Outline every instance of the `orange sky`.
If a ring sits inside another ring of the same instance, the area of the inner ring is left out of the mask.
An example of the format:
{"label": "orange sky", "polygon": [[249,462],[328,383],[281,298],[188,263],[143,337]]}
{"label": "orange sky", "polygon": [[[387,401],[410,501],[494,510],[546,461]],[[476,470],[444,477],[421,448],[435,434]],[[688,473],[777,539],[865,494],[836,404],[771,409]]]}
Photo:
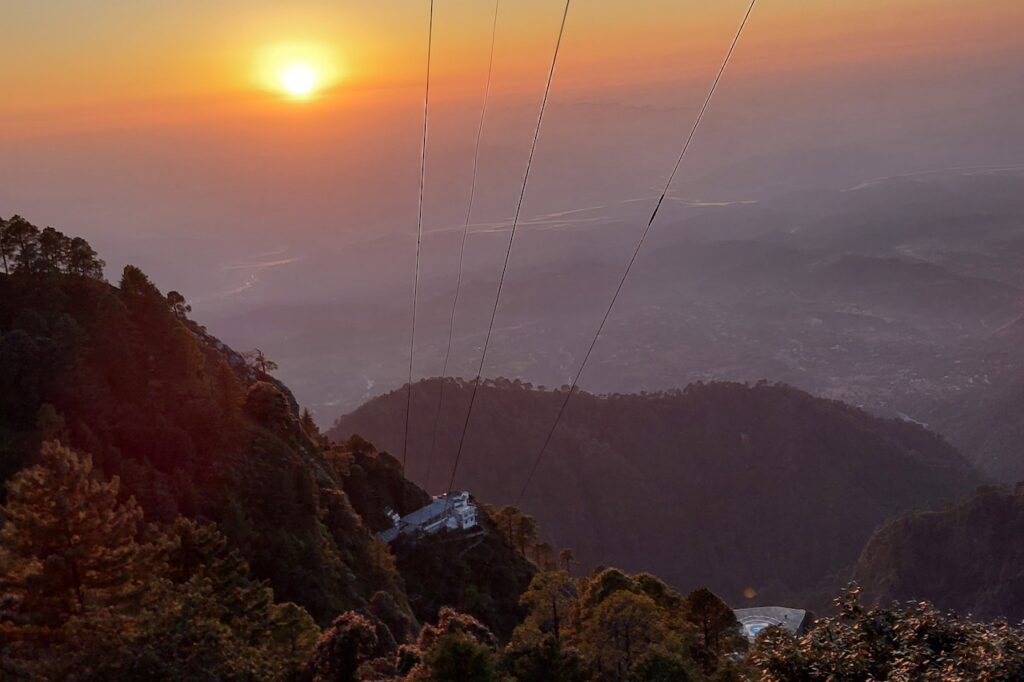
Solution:
{"label": "orange sky", "polygon": [[[390,0],[386,2],[191,2],[157,3],[117,0],[100,3],[81,0],[53,3],[13,0],[0,6],[0,25],[7,27],[0,80],[0,119],[6,135],[49,133],[135,121],[239,113],[293,116],[298,106],[315,119],[314,107],[330,104],[377,107],[401,90],[421,87],[427,0]],[[886,62],[974,59],[1008,50],[1021,54],[1016,31],[1024,19],[1024,3],[1012,0],[761,0],[735,63],[733,78],[842,66],[885,68]],[[705,78],[715,66],[747,0],[576,0],[571,11],[558,83],[561,92],[607,92],[638,83]],[[487,0],[437,0],[435,12],[435,83],[438,102],[473,96],[481,87],[492,7]],[[535,91],[549,54],[561,9],[557,0],[504,0],[499,25],[495,82],[497,95]],[[315,104],[286,103],[260,89],[252,75],[262,49],[290,41],[323,45],[336,53],[339,67],[348,77]]]}
{"label": "orange sky", "polygon": [[[0,23],[6,30],[0,49],[0,214],[13,212],[90,237],[261,235],[276,248],[282,238],[327,242],[384,234],[410,235],[417,215],[427,0],[221,0],[217,2],[136,0],[6,0],[0,4]],[[1024,24],[1021,0],[761,0],[673,190],[692,196],[741,199],[812,185],[842,187],[881,175],[957,165],[1020,161],[1023,47],[1015,31]],[[660,187],[749,0],[574,0],[524,211],[533,215],[646,196]],[[494,7],[490,0],[436,0],[434,58],[424,220],[426,233],[448,229],[464,215]],[[502,0],[491,102],[483,142],[476,210],[481,220],[499,221],[511,214],[563,6],[561,0]],[[289,43],[314,43],[333,53],[344,79],[319,97],[298,102],[267,91],[254,74],[266,48]]]}

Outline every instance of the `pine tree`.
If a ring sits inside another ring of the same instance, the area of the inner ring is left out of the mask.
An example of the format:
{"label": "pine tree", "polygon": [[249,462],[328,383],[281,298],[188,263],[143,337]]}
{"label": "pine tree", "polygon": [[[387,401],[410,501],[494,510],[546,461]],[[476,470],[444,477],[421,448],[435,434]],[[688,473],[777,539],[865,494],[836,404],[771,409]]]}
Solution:
{"label": "pine tree", "polygon": [[191,307],[187,302],[184,296],[178,291],[173,290],[168,292],[166,296],[168,304],[173,314],[180,319],[184,320],[191,311]]}
{"label": "pine tree", "polygon": [[562,640],[570,611],[577,597],[576,587],[569,574],[563,571],[545,571],[535,575],[528,588],[520,598],[520,605],[525,609],[527,614],[521,626],[516,631],[514,638],[522,631],[534,630],[538,633],[550,634],[557,643]]}
{"label": "pine tree", "polygon": [[414,671],[410,677],[417,682],[421,680],[460,682],[490,682],[497,679],[495,655],[491,648],[466,635],[453,634],[440,637],[423,655],[423,668],[428,671],[426,675],[419,671]]}
{"label": "pine tree", "polygon": [[298,670],[305,666],[311,658],[320,637],[320,630],[308,612],[298,605],[291,602],[273,605],[269,615],[269,636],[264,643],[268,661],[277,671],[286,672]]}
{"label": "pine tree", "polygon": [[[91,456],[81,456],[55,442],[43,444],[39,465],[20,472],[9,484],[4,526],[0,533],[0,541],[18,573],[35,573],[35,587],[42,584],[53,599],[43,615],[48,623],[60,624],[73,615],[95,608],[115,607],[128,603],[139,603],[151,577],[155,546],[137,542],[142,526],[142,511],[132,497],[123,503],[118,501],[119,479],[104,481],[94,475]],[[4,586],[9,590],[28,592],[26,582],[15,581]]]}
{"label": "pine tree", "polygon": [[311,664],[312,675],[314,682],[355,682],[357,669],[364,663],[376,657],[379,652],[379,639],[376,626],[368,617],[355,612],[346,612],[336,618],[329,629],[322,634],[316,648]]}
{"label": "pine tree", "polygon": [[[61,658],[86,646],[82,640],[112,642],[132,633],[125,620],[159,594],[160,543],[139,541],[143,526],[142,511],[132,498],[122,503],[118,499],[119,480],[104,481],[95,476],[89,455],[79,455],[55,442],[44,443],[38,464],[19,473],[9,483],[4,525],[0,532],[0,545],[4,549],[0,566],[0,587],[8,603],[3,625],[7,637],[5,657],[39,659],[59,668]],[[51,650],[50,656],[38,656],[39,650]]]}
{"label": "pine tree", "polygon": [[206,581],[210,595],[206,608],[207,615],[231,627],[235,635],[254,645],[263,640],[269,624],[273,602],[273,592],[265,583],[251,578],[248,564],[236,549],[229,549],[226,537],[213,525],[201,525],[193,521],[179,517],[171,530],[178,541],[169,554],[170,577],[177,583]]}
{"label": "pine tree", "polygon": [[616,592],[600,603],[593,611],[580,633],[580,650],[603,674],[598,677],[603,680],[625,680],[635,662],[653,646],[664,643],[669,637],[662,615],[653,600],[645,595],[625,590]]}
{"label": "pine tree", "polygon": [[36,267],[39,254],[39,229],[19,215],[14,215],[6,223],[6,229],[4,235],[6,243],[5,250],[7,254],[16,263],[15,272],[34,272]]}
{"label": "pine tree", "polygon": [[21,472],[9,483],[4,525],[0,536],[0,672],[42,679],[123,680],[146,679],[223,679],[256,680],[284,679],[297,672],[308,660],[319,632],[308,613],[293,604],[273,605],[273,593],[265,583],[252,579],[246,562],[215,527],[178,518],[168,536],[145,526],[141,510],[133,499],[118,501],[118,479],[104,481],[95,474],[90,458],[53,443],[45,443],[38,464]]}
{"label": "pine tree", "polygon": [[691,656],[701,667],[705,674],[710,675],[717,669],[719,661],[729,655],[745,649],[746,641],[742,634],[740,626],[732,609],[708,589],[702,588],[690,593],[686,598],[684,611],[687,620],[695,626],[695,637],[691,649]]}
{"label": "pine tree", "polygon": [[0,218],[0,257],[4,270],[4,274],[10,274],[10,264],[8,258],[9,252],[12,251],[13,245],[10,241],[8,234],[8,228],[9,224],[7,220]]}
{"label": "pine tree", "polygon": [[70,241],[64,234],[52,227],[45,227],[39,235],[39,257],[41,268],[48,272],[62,272],[66,267],[70,245]]}
{"label": "pine tree", "polygon": [[520,554],[525,558],[527,557],[527,551],[529,547],[536,543],[538,535],[538,525],[535,518],[525,514],[523,514],[518,518],[515,530],[517,543],[519,547]]}
{"label": "pine tree", "polygon": [[577,650],[564,646],[551,635],[538,635],[536,639],[511,642],[502,653],[502,669],[511,675],[518,682],[586,682],[591,679],[585,668],[585,663]]}
{"label": "pine tree", "polygon": [[563,548],[559,553],[559,563],[564,571],[571,574],[572,570],[572,565],[576,563],[574,551],[569,548]]}
{"label": "pine tree", "polygon": [[67,264],[67,270],[69,274],[89,277],[95,279],[103,279],[103,270],[106,262],[99,258],[97,253],[86,240],[80,237],[73,237],[68,245]]}

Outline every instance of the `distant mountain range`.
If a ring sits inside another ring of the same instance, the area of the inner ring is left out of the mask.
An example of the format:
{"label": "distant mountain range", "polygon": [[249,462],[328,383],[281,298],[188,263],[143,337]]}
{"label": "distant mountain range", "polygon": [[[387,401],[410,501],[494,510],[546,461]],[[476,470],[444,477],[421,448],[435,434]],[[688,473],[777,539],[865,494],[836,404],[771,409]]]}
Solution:
{"label": "distant mountain range", "polygon": [[[582,380],[584,388],[599,393],[665,390],[709,380],[782,382],[886,416],[904,415],[944,434],[990,475],[1008,482],[1024,477],[1024,459],[1006,451],[1007,438],[987,439],[989,419],[973,407],[998,403],[1011,377],[1024,376],[1024,354],[1006,342],[1008,331],[1024,310],[1024,173],[1011,169],[970,169],[876,180],[845,191],[805,191],[745,202],[673,201],[650,238]],[[281,365],[281,374],[323,422],[403,383],[408,349],[408,288],[400,285],[398,257],[404,247],[393,237],[267,271],[261,290],[275,303],[233,313],[210,321],[229,342],[260,346]],[[558,387],[572,376],[613,288],[635,236],[643,201],[584,208],[526,222],[517,238],[485,373]],[[490,224],[473,234],[458,315],[450,376],[474,375],[507,233]],[[440,374],[454,279],[455,231],[429,237],[417,335],[416,372],[420,377]],[[306,280],[318,283],[314,294],[289,298],[287,293]],[[383,264],[375,279],[366,280],[367,263]]]}
{"label": "distant mountain range", "polygon": [[[981,479],[963,457],[939,437],[912,423],[874,417],[858,409],[781,385],[695,384],[682,391],[639,395],[575,396],[521,505],[535,516],[555,544],[574,547],[585,568],[608,562],[632,570],[654,571],[682,589],[706,584],[733,604],[793,603],[822,610],[850,576],[860,550],[877,527],[893,515],[937,506],[970,492]],[[455,484],[497,504],[515,502],[563,394],[500,379],[481,387]],[[436,449],[431,460],[432,429],[440,382],[434,379],[414,385],[407,474],[430,491],[446,487],[471,389],[466,382],[447,380]],[[401,390],[377,398],[340,419],[330,432],[335,439],[359,433],[395,453],[401,450],[406,394]]]}

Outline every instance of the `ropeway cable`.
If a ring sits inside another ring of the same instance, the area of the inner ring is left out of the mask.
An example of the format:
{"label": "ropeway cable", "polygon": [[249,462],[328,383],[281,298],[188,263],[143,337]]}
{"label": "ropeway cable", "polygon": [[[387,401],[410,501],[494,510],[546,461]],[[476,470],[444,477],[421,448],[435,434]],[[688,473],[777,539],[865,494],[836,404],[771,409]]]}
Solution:
{"label": "ropeway cable", "polygon": [[480,360],[471,395],[447,491],[450,495],[461,459],[468,428],[479,387],[507,270],[532,166],[547,105],[564,33],[571,0],[566,0],[565,6],[541,104],[536,126],[513,221],[508,244]]}
{"label": "ropeway cable", "polygon": [[402,458],[403,471],[405,470],[408,451],[409,427],[411,409],[412,385],[417,314],[417,304],[420,273],[420,256],[422,237],[423,214],[428,127],[430,84],[430,75],[434,1],[430,0],[428,20],[428,35],[426,69],[423,123],[422,132],[416,242],[412,307],[412,317],[409,358],[407,399],[404,432]]}
{"label": "ropeway cable", "polygon": [[492,79],[500,0],[495,0],[488,68],[475,144],[469,198],[459,253],[457,281],[451,308],[446,349],[441,374],[441,380],[433,427],[432,439],[427,461],[426,473],[422,483],[428,490],[432,471],[432,465],[437,443],[437,436],[445,389],[445,383],[453,342],[453,335],[464,270],[464,259],[475,198],[481,146]]}
{"label": "ropeway cable", "polygon": [[535,474],[562,417],[566,407],[607,322],[635,262],[669,192],[673,181],[691,145],[714,96],[758,0],[751,0],[718,72],[670,174],[665,186],[643,231],[586,353],[565,395],[555,419],[531,468],[515,503],[518,508]]}

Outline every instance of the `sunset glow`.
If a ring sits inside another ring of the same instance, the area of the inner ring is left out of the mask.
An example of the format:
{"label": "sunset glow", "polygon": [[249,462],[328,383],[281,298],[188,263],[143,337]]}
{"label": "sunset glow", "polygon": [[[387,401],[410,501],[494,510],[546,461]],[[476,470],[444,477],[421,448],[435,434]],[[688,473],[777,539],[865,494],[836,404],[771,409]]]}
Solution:
{"label": "sunset glow", "polygon": [[1024,456],[1024,39],[1024,0],[175,0],[0,0],[0,353],[0,667],[20,679],[284,681],[821,682],[835,678],[1024,681]]}
{"label": "sunset glow", "polygon": [[284,66],[279,75],[280,86],[288,94],[297,98],[306,98],[315,92],[319,85],[320,81],[319,75],[313,66],[303,63],[297,63]]}
{"label": "sunset glow", "polygon": [[260,54],[257,62],[256,81],[261,88],[281,94],[290,99],[297,100],[307,100],[316,96],[336,85],[342,80],[343,72],[339,57],[334,49],[323,45],[308,43],[295,43],[274,46],[264,49]]}

